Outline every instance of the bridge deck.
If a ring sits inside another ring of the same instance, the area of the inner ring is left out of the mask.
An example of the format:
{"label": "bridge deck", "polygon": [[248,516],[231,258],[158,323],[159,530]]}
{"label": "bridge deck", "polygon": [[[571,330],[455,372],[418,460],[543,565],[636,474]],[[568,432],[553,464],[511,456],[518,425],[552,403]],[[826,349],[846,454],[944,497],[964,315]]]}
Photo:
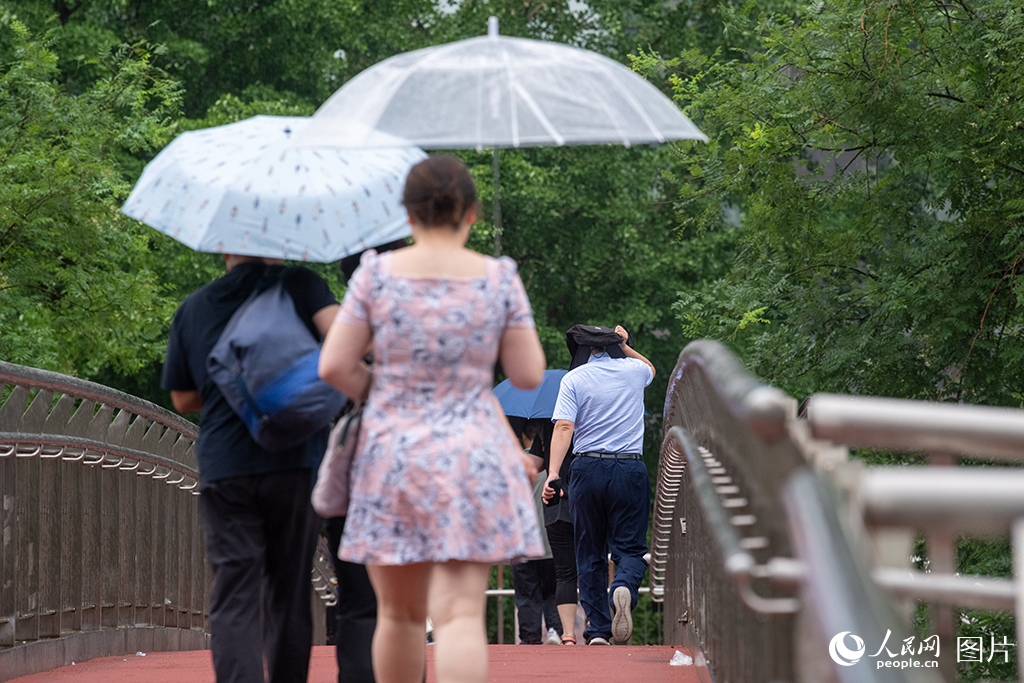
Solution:
{"label": "bridge deck", "polygon": [[[585,681],[589,683],[699,683],[693,666],[669,666],[675,648],[647,646],[577,647],[493,645],[489,647],[490,663],[488,680],[492,683],[508,683],[528,681],[568,683],[574,681]],[[135,683],[142,680],[148,683],[215,683],[209,651],[190,651],[101,658],[39,674],[15,679],[10,683]],[[337,683],[337,673],[333,647],[314,647],[309,683]],[[433,669],[430,665],[427,683],[434,683]],[[428,648],[428,661],[432,660],[432,648]]]}

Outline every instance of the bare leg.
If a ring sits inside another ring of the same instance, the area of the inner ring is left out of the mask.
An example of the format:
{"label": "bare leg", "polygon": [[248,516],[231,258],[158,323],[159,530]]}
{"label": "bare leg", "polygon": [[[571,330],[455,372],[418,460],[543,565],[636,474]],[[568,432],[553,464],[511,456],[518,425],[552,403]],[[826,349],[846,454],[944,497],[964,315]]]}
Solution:
{"label": "bare leg", "polygon": [[575,623],[577,611],[577,603],[561,604],[556,606],[560,617],[563,629],[563,637],[575,637]]}
{"label": "bare leg", "polygon": [[373,668],[378,683],[422,683],[425,669],[425,626],[427,614],[428,583],[432,565],[422,563],[399,566],[380,566],[368,565],[367,570],[378,598],[378,618],[373,640]]}
{"label": "bare leg", "polygon": [[487,645],[485,623],[486,590],[491,568],[489,564],[466,562],[450,562],[434,565],[431,573],[428,604],[435,635],[435,671],[438,683],[485,683],[487,675]]}

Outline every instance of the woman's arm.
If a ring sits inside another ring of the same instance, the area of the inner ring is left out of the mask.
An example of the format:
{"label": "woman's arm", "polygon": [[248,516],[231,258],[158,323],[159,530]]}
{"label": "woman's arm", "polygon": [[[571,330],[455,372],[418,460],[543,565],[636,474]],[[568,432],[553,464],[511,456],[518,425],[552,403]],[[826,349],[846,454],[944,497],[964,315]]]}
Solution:
{"label": "woman's arm", "polygon": [[512,327],[505,329],[500,341],[499,356],[503,371],[516,388],[529,391],[540,385],[543,380],[546,367],[546,360],[535,327]]}
{"label": "woman's arm", "polygon": [[354,400],[365,401],[368,395],[373,374],[362,359],[372,339],[372,332],[370,328],[335,321],[328,331],[321,352],[318,369],[320,378]]}

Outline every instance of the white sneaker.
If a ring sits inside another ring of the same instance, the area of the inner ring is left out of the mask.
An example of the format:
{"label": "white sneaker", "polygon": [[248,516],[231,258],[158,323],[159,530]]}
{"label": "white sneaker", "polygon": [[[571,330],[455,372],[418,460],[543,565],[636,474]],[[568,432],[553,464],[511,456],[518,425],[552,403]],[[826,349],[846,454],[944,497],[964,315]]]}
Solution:
{"label": "white sneaker", "polygon": [[549,628],[547,634],[544,644],[553,645],[559,645],[561,641],[560,637],[557,632],[554,628]]}
{"label": "white sneaker", "polygon": [[598,645],[610,645],[609,641],[602,637],[594,637],[589,641],[589,645],[593,646]]}
{"label": "white sneaker", "polygon": [[632,634],[633,626],[631,612],[631,595],[628,588],[624,586],[618,586],[613,593],[612,601],[614,609],[614,613],[612,617],[612,634],[615,641],[622,643],[628,642]]}

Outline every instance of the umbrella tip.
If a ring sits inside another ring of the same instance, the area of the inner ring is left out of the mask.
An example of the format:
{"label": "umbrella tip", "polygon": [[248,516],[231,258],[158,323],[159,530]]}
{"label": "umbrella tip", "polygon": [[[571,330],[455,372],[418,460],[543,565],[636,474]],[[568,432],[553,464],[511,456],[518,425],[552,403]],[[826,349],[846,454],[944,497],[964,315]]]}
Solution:
{"label": "umbrella tip", "polygon": [[499,35],[498,22],[498,18],[495,16],[490,16],[488,20],[488,37],[496,37]]}

